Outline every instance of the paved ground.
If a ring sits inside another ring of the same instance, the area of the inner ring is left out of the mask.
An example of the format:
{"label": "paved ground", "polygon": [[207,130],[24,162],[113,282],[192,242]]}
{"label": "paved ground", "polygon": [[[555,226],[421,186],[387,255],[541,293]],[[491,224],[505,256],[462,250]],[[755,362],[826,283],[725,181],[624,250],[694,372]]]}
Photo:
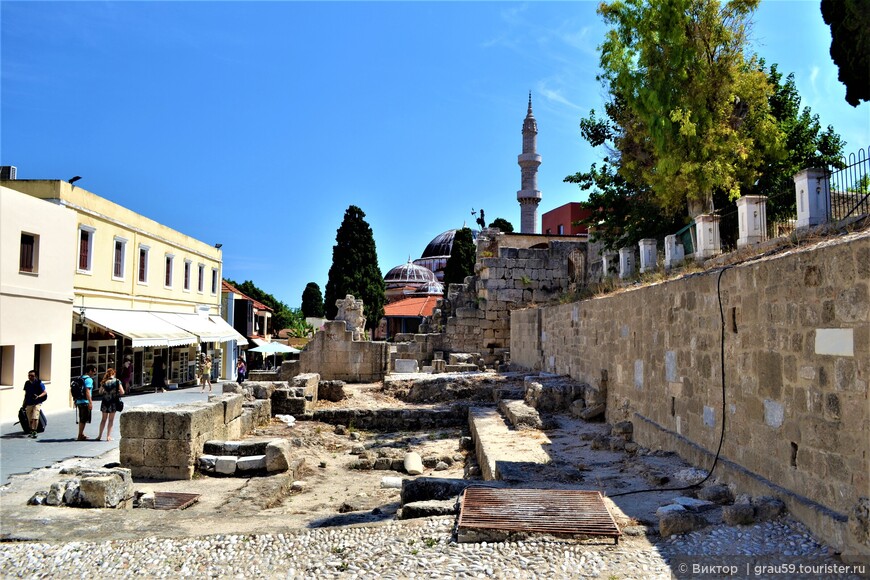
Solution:
{"label": "paved ground", "polygon": [[[92,441],[80,442],[76,440],[77,428],[74,409],[47,415],[48,424],[46,430],[35,440],[25,437],[19,425],[15,424],[16,417],[0,423],[0,486],[8,483],[10,475],[28,473],[35,469],[50,466],[57,462],[74,457],[96,457],[117,448],[120,437],[119,429],[120,419],[116,414],[112,435],[113,441]],[[124,397],[125,404],[128,408],[146,404],[166,406],[181,403],[206,400],[208,393],[200,393],[197,387],[162,393],[136,394]],[[96,403],[92,423],[86,427],[85,434],[90,437],[96,437],[100,423],[99,403]],[[3,415],[12,415],[5,410]]]}

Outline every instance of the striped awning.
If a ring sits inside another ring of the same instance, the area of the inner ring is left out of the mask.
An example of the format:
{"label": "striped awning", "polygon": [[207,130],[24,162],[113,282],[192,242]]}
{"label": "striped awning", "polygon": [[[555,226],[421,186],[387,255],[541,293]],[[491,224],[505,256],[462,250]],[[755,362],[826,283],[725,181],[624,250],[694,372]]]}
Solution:
{"label": "striped awning", "polygon": [[226,342],[234,340],[247,345],[246,339],[220,317],[195,314],[169,313],[152,313],[157,317],[199,337],[199,342]]}
{"label": "striped awning", "polygon": [[84,312],[84,322],[92,323],[111,331],[122,335],[130,339],[133,347],[168,347],[194,344],[199,342],[199,338],[195,335],[146,311],[116,310],[93,308],[87,308]]}

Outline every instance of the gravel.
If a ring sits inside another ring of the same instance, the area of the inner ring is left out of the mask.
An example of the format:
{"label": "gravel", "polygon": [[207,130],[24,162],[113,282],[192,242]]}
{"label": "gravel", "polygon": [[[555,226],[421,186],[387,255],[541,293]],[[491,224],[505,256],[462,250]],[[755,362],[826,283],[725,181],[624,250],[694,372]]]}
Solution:
{"label": "gravel", "polygon": [[47,577],[88,578],[120,575],[159,578],[186,576],[218,578],[269,578],[277,576],[289,578],[513,578],[543,579],[616,577],[623,578],[672,578],[670,563],[674,557],[697,555],[788,554],[819,558],[836,563],[828,548],[815,542],[802,525],[787,517],[751,526],[718,526],[668,539],[625,537],[618,546],[602,540],[584,542],[543,538],[513,542],[458,544],[451,539],[455,519],[447,517],[371,526],[294,530],[279,534],[202,536],[193,538],[119,540],[106,542],[36,543],[4,543],[0,555],[0,577]]}

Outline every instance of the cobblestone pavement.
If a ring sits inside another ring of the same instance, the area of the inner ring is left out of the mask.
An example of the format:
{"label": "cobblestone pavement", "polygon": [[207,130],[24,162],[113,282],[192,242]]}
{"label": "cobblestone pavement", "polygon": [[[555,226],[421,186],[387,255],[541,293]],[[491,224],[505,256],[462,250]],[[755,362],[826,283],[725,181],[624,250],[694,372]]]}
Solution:
{"label": "cobblestone pavement", "polygon": [[168,578],[183,576],[219,578],[487,578],[526,579],[609,578],[632,579],[672,578],[679,569],[681,557],[695,555],[751,554],[762,558],[814,558],[814,562],[835,564],[839,561],[810,537],[801,525],[788,517],[751,526],[730,527],[720,526],[652,543],[644,536],[625,536],[617,546],[609,540],[581,541],[542,539],[513,542],[459,544],[451,540],[455,518],[442,517],[369,526],[296,530],[276,534],[203,536],[185,539],[149,539],[55,544],[37,543],[5,543],[0,551],[0,574],[4,577],[40,577],[97,578],[125,576]]}

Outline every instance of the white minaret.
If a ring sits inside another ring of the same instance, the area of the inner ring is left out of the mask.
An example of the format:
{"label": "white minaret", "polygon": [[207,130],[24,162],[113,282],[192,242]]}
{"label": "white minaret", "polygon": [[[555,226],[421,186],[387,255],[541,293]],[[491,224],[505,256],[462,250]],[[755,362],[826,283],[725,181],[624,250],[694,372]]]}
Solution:
{"label": "white minaret", "polygon": [[541,199],[541,193],[537,188],[537,171],[541,161],[541,156],[536,153],[536,146],[537,124],[532,112],[531,93],[530,91],[527,115],[524,120],[522,129],[523,139],[522,153],[518,157],[518,163],[521,168],[521,190],[517,192],[517,198],[521,208],[521,233],[538,233],[538,226],[537,207]]}

